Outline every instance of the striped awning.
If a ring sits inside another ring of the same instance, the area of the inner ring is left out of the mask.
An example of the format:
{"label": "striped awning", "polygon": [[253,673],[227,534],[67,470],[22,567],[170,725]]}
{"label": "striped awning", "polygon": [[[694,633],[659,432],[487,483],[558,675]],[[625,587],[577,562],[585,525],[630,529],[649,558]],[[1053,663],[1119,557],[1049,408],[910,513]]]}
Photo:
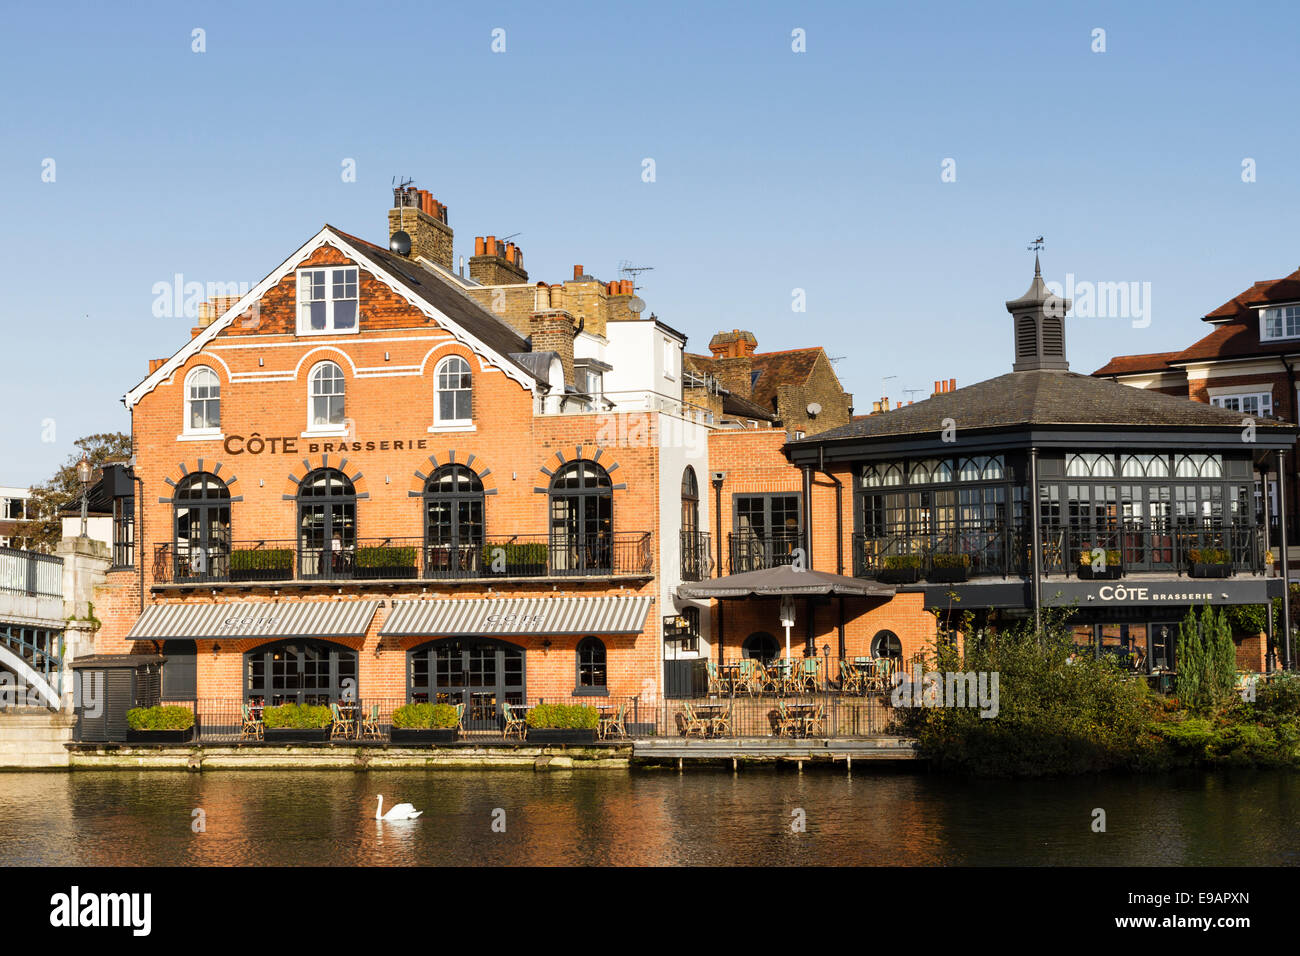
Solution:
{"label": "striped awning", "polygon": [[398,602],[380,629],[381,636],[463,636],[595,634],[635,634],[641,632],[652,601],[650,596],[594,596],[447,600],[437,599]]}
{"label": "striped awning", "polygon": [[218,604],[194,603],[154,605],[145,609],[127,636],[127,640],[258,638],[353,637],[364,635],[377,608],[379,601],[246,602]]}

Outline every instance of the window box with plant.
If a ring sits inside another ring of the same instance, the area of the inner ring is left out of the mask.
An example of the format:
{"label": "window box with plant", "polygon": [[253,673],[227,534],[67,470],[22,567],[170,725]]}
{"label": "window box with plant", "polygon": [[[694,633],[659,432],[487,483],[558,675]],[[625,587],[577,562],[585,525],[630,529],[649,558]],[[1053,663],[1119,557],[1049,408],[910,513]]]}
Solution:
{"label": "window box with plant", "polygon": [[[1123,572],[1120,550],[1116,549],[1104,549],[1099,547],[1085,546],[1078,554],[1078,575],[1081,580],[1112,580],[1120,578]],[[1104,561],[1101,559],[1104,552]]]}
{"label": "window box with plant", "polygon": [[264,739],[268,742],[305,742],[328,741],[333,721],[331,707],[321,705],[303,705],[292,703],[274,706],[268,706],[263,709]]}
{"label": "window box with plant", "polygon": [[931,556],[930,566],[926,575],[928,581],[943,583],[952,583],[963,582],[968,579],[971,562],[970,555],[963,553],[936,553]]}
{"label": "window box with plant", "polygon": [[885,583],[900,584],[915,583],[920,580],[923,566],[922,556],[918,554],[908,555],[890,555],[884,556],[876,575],[877,580]]}
{"label": "window box with plant", "polygon": [[412,546],[359,547],[356,552],[356,577],[372,579],[408,579],[416,577],[416,559],[417,549]]}
{"label": "window box with plant", "polygon": [[599,714],[596,708],[583,705],[540,704],[529,709],[527,717],[527,740],[532,743],[547,744],[592,744],[596,742]]}
{"label": "window box with plant", "polygon": [[1226,549],[1214,548],[1194,548],[1188,550],[1189,570],[1189,576],[1196,578],[1225,578],[1231,576],[1233,569],[1231,555]]}
{"label": "window box with plant", "polygon": [[547,575],[549,550],[546,543],[534,542],[532,543],[509,543],[485,545],[482,550],[482,566],[491,575],[529,577],[541,577]]}
{"label": "window box with plant", "polygon": [[192,741],[195,731],[195,713],[190,707],[175,705],[165,705],[146,708],[134,708],[127,711],[128,728],[127,742],[182,743]]}
{"label": "window box with plant", "polygon": [[459,735],[459,715],[457,706],[446,704],[414,703],[395,708],[392,715],[391,742],[396,743],[448,743],[456,741]]}
{"label": "window box with plant", "polygon": [[259,548],[235,549],[230,552],[230,576],[232,581],[281,580],[290,580],[293,574],[293,550],[288,548],[265,549]]}

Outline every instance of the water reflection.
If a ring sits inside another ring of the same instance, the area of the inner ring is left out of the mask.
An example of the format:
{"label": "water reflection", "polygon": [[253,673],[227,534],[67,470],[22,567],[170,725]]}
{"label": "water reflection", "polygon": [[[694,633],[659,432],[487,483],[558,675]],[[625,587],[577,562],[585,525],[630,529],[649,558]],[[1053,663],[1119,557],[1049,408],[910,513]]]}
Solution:
{"label": "water reflection", "polygon": [[[1292,774],[1255,772],[1025,781],[967,781],[916,773],[829,774],[676,772],[402,772],[5,774],[0,792],[0,865],[608,865],[918,865],[951,864],[1285,865],[1300,862],[1290,821],[1300,785]],[[373,818],[377,793],[389,804],[408,800],[425,813],[415,821],[380,823]],[[1093,808],[1106,810],[1107,832],[1092,832]],[[204,810],[206,832],[193,832],[194,809]],[[806,814],[806,833],[790,828],[796,810]],[[504,833],[492,829],[504,813]]]}

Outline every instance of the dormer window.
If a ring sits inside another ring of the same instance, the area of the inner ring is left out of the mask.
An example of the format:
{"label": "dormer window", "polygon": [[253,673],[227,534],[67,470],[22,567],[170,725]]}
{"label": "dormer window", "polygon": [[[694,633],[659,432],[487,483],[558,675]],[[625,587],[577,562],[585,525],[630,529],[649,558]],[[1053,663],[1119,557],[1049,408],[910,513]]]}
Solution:
{"label": "dormer window", "polygon": [[1300,338],[1300,305],[1283,306],[1263,309],[1261,315],[1261,341],[1296,338]]}
{"label": "dormer window", "polygon": [[339,333],[352,333],[358,331],[358,269],[354,267],[299,269],[297,276],[298,317],[297,330],[299,335]]}

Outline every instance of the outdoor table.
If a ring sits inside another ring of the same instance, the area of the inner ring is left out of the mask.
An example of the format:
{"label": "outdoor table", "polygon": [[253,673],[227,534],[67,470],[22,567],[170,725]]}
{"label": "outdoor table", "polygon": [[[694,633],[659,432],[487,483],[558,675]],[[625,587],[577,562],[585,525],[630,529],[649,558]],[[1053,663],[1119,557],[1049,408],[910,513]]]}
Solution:
{"label": "outdoor table", "polygon": [[701,704],[693,706],[692,709],[695,715],[709,724],[709,734],[713,735],[713,722],[727,712],[729,704]]}

